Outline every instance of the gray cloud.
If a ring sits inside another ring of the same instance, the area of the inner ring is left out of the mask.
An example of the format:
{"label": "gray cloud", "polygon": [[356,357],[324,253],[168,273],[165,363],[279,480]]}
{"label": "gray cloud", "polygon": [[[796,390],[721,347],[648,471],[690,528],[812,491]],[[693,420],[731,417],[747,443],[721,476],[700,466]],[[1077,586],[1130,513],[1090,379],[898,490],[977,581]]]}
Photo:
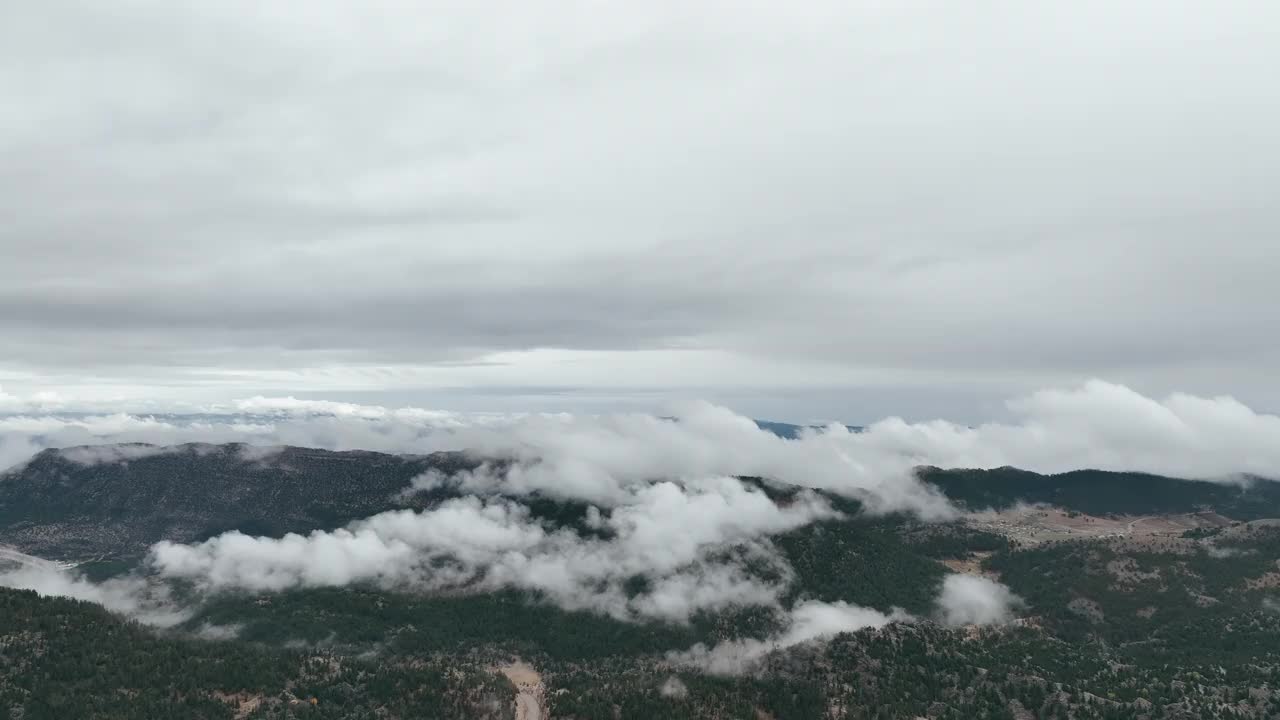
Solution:
{"label": "gray cloud", "polygon": [[[152,1],[108,6],[58,0],[13,9],[0,33],[0,87],[21,111],[0,120],[0,322],[8,383],[281,388],[279,372],[308,371],[347,391],[364,388],[366,366],[407,371],[371,384],[382,388],[586,383],[583,374],[604,375],[613,387],[721,385],[721,378],[684,367],[682,352],[714,352],[725,376],[752,387],[798,384],[967,388],[982,396],[1101,374],[1152,392],[1226,390],[1260,404],[1280,403],[1267,373],[1280,358],[1271,283],[1280,267],[1270,189],[1280,181],[1280,95],[1269,91],[1278,51],[1265,30],[1279,18],[1272,3],[1086,2],[1060,7],[1003,3],[976,9],[937,3],[811,3],[801,12],[766,3],[524,4],[499,2],[436,5],[316,2],[288,13],[244,1],[197,9]],[[542,366],[536,349],[592,353]],[[977,413],[971,399],[927,411]],[[644,351],[675,357],[670,361],[617,361]]]}

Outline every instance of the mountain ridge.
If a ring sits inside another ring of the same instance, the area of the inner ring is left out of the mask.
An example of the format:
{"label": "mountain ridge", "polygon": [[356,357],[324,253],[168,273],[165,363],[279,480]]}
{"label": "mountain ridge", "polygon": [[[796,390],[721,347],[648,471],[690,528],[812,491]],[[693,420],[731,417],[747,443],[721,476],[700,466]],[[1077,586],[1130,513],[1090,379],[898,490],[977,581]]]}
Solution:
{"label": "mountain ridge", "polygon": [[[262,447],[236,443],[221,444],[191,443],[169,446],[128,443],[43,450],[22,466],[0,474],[0,541],[37,555],[63,558],[98,554],[137,555],[159,540],[194,542],[231,530],[272,537],[332,528],[388,510],[421,509],[455,493],[447,487],[405,495],[413,479],[431,471],[447,476],[477,468],[486,459],[468,452],[440,452],[427,455],[407,455],[358,450],[338,451],[292,446]],[[1004,509],[1021,503],[1054,505],[1068,511],[1099,515],[1189,513],[1211,508],[1237,521],[1280,516],[1280,482],[1258,479],[1240,483],[1221,483],[1148,474],[1085,470],[1048,475],[1014,468],[949,469],[921,466],[915,474],[962,510]],[[587,506],[534,495],[526,499],[549,516],[579,518]],[[858,503],[832,496],[840,505],[856,510]]]}

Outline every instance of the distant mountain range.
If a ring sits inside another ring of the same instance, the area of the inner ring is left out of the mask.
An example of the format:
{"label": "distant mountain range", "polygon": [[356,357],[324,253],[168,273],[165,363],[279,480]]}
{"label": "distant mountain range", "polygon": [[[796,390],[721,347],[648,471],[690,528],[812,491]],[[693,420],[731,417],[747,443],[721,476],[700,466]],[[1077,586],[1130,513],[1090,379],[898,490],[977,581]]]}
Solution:
{"label": "distant mountain range", "polygon": [[919,479],[936,486],[954,502],[971,510],[1006,508],[1018,503],[1055,505],[1064,509],[1093,515],[1122,514],[1132,515],[1186,513],[1212,509],[1239,521],[1280,516],[1280,482],[1244,476],[1238,484],[1174,478],[1149,474],[1085,470],[1054,474],[1041,474],[1009,467],[986,470],[921,467],[916,470]]}
{"label": "distant mountain range", "polygon": [[[828,425],[802,425],[756,419],[754,421],[761,429],[766,430],[786,439],[796,439],[803,430],[820,430]],[[863,426],[845,425],[846,428],[852,432],[861,432],[865,429]]]}
{"label": "distant mountain range", "polygon": [[80,557],[102,553],[135,555],[163,538],[183,543],[197,541],[231,530],[270,536],[334,527],[396,507],[411,507],[430,498],[400,499],[398,495],[414,477],[432,468],[448,473],[476,465],[460,454],[445,453],[415,457],[360,451],[341,452],[290,447],[267,450],[240,444],[189,444],[164,448],[138,444],[44,450],[23,466],[0,476],[0,542],[48,557]]}
{"label": "distant mountain range", "polygon": [[[481,460],[463,453],[405,456],[363,451],[342,452],[294,447],[265,449],[239,444],[189,444],[165,448],[131,444],[42,451],[24,466],[0,475],[0,542],[50,558],[80,558],[99,555],[138,556],[157,541],[194,542],[231,530],[268,537],[332,528],[391,509],[426,507],[454,493],[447,489],[407,496],[402,493],[414,477],[433,469],[446,475],[478,466]],[[1019,503],[1043,503],[1094,515],[1184,513],[1210,509],[1239,520],[1280,516],[1280,483],[1261,481],[1225,484],[1140,474],[1085,470],[1050,476],[1011,468],[976,470],[922,467],[917,475],[966,509],[1006,508]],[[558,520],[577,517],[580,503],[565,503],[532,497],[534,512]],[[842,499],[842,507],[858,506]]]}

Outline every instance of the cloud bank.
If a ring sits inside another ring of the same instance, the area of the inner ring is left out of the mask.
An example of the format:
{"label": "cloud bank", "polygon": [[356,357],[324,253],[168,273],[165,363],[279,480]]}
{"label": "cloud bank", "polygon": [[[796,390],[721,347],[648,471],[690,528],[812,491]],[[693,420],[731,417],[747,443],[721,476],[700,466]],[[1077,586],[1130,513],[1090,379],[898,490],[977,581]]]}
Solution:
{"label": "cloud bank", "polygon": [[601,503],[615,502],[634,484],[658,479],[728,475],[756,475],[859,497],[875,510],[910,510],[925,516],[946,516],[946,503],[909,478],[914,466],[991,468],[1008,465],[1046,473],[1086,468],[1157,473],[1177,477],[1230,480],[1244,473],[1280,478],[1280,416],[1257,412],[1231,398],[1175,394],[1158,401],[1123,386],[1095,380],[1073,388],[1044,390],[1008,402],[1017,421],[969,426],[941,420],[911,424],[895,417],[874,422],[858,433],[836,424],[785,441],[728,409],[704,403],[681,403],[663,417],[645,414],[573,415],[512,415],[470,414],[280,398],[256,398],[186,414],[138,415],[125,413],[81,414],[34,412],[32,401],[23,401],[28,412],[0,415],[0,464],[11,466],[43,448],[130,442],[164,445],[186,442],[237,442],[410,453],[463,449],[515,462],[502,476],[478,475],[467,480],[477,489],[498,486],[511,493],[539,491]]}
{"label": "cloud bank", "polygon": [[[272,445],[292,444],[416,453],[464,448],[490,461],[452,478],[430,473],[413,481],[409,494],[447,485],[464,495],[423,511],[395,511],[370,517],[343,528],[271,539],[230,532],[193,545],[160,543],[151,550],[150,565],[160,578],[188,580],[207,590],[267,591],[358,584],[436,592],[480,592],[506,588],[534,591],[562,608],[592,611],[625,620],[685,621],[695,614],[743,603],[777,607],[790,572],[768,537],[835,515],[813,488],[857,498],[872,512],[907,511],[927,520],[948,518],[955,510],[911,473],[915,466],[974,467],[1016,466],[1046,472],[1092,467],[1231,481],[1243,472],[1280,477],[1280,417],[1256,412],[1232,399],[1176,394],[1159,401],[1122,386],[1095,381],[1071,389],[1041,391],[1009,403],[1019,420],[970,427],[943,421],[911,424],[891,417],[857,432],[840,425],[805,430],[793,439],[782,438],[725,408],[703,403],[685,404],[663,414],[472,416],[423,410],[262,397],[196,414],[166,416],[21,414],[0,417],[0,439],[18,455],[46,446],[87,445],[63,452],[79,463],[130,462],[178,441],[250,441],[248,456],[270,463]],[[889,612],[836,604],[804,603],[792,609],[787,630],[775,638],[690,650],[685,660],[721,672],[735,672],[771,649],[901,618]],[[979,577],[950,576],[939,591],[936,618],[949,625],[1007,623],[1021,601],[998,583]],[[130,599],[137,588],[88,585],[69,576],[26,571],[5,581],[63,591],[137,614],[149,606]],[[578,529],[544,525],[524,502],[534,494],[581,502],[587,507]],[[790,502],[777,502],[736,476],[760,476],[805,488]],[[109,443],[158,441],[160,448]]]}
{"label": "cloud bank", "polygon": [[[734,604],[775,605],[789,571],[767,538],[835,514],[817,495],[803,494],[784,508],[733,478],[710,478],[686,483],[661,482],[635,489],[605,516],[593,509],[587,519],[603,536],[582,536],[568,528],[550,528],[531,516],[527,507],[515,502],[471,496],[448,501],[429,511],[391,511],[359,521],[344,529],[278,538],[253,538],[233,531],[192,546],[163,542],[153,548],[149,562],[162,577],[190,579],[208,590],[234,589],[264,591],[370,583],[389,588],[429,591],[487,591],[510,587],[538,592],[562,608],[591,610],[625,620],[654,619],[681,622],[697,611],[718,609]],[[782,580],[765,581],[747,570],[747,565],[770,567]],[[628,582],[644,577],[645,589],[628,592]]]}

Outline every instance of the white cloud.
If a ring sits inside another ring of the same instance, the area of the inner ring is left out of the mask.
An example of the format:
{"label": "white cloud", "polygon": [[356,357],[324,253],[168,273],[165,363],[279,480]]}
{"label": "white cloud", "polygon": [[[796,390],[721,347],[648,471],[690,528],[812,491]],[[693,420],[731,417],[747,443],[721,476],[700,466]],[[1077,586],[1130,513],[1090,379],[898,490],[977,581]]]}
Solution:
{"label": "white cloud", "polygon": [[687,651],[668,653],[668,660],[676,664],[693,666],[715,675],[738,675],[749,671],[769,653],[805,643],[867,628],[879,628],[894,622],[911,621],[911,617],[900,609],[887,613],[842,602],[830,603],[807,601],[796,605],[789,614],[788,627],[778,635],[765,640],[749,639],[722,642],[710,648],[700,643]]}
{"label": "white cloud", "polygon": [[990,423],[971,428],[941,421],[911,424],[893,418],[874,424],[855,440],[865,451],[899,454],[936,466],[992,468],[1007,465],[1042,472],[1059,472],[1083,468],[1148,472],[1186,478],[1228,479],[1242,472],[1280,478],[1280,416],[1258,413],[1229,397],[1202,398],[1176,392],[1161,402],[1122,386],[1095,380],[1070,390],[1044,390],[1008,403],[1020,418],[1015,424]]}
{"label": "white cloud", "polygon": [[[693,478],[719,475],[760,476],[805,487],[828,490],[862,499],[873,512],[912,511],[928,518],[947,517],[952,511],[946,500],[913,478],[911,458],[904,455],[858,453],[857,436],[837,426],[789,441],[757,427],[753,420],[707,403],[688,403],[674,410],[674,420],[639,414],[577,417],[536,417],[502,428],[468,428],[451,433],[450,440],[481,455],[515,459],[514,465],[483,469],[460,478],[463,491],[495,491],[520,494],[537,491],[561,497],[578,498],[608,506],[635,486],[660,478]],[[425,483],[439,483],[439,478],[424,478]]]}
{"label": "white cloud", "polygon": [[0,573],[0,587],[34,590],[42,595],[52,597],[67,597],[99,604],[109,610],[155,626],[168,627],[181,623],[190,616],[189,610],[180,606],[171,598],[167,587],[133,576],[111,579],[101,582],[92,582],[71,571],[56,568],[44,563],[36,562]]}
{"label": "white cloud", "polygon": [[50,391],[37,392],[24,397],[7,393],[0,384],[0,415],[5,414],[27,412],[54,412],[66,407],[67,401],[56,392]]}
{"label": "white cloud", "polygon": [[236,401],[234,405],[237,410],[248,414],[267,415],[275,413],[288,414],[311,414],[370,419],[384,419],[388,414],[386,408],[375,406],[365,406],[356,404],[321,400],[301,400],[291,397],[267,398],[260,395],[250,398]]}
{"label": "white cloud", "polygon": [[1221,547],[1210,542],[1201,545],[1208,556],[1214,559],[1226,559],[1254,553],[1255,551],[1251,549],[1247,550],[1231,547]]}
{"label": "white cloud", "polygon": [[1022,604],[1022,600],[1012,593],[1005,585],[985,577],[965,574],[951,574],[945,578],[937,603],[940,620],[946,624],[954,626],[1003,624],[1012,619],[1014,609]]}
{"label": "white cloud", "polygon": [[953,511],[943,498],[914,479],[912,469],[919,465],[986,468],[1008,465],[1046,473],[1091,468],[1229,481],[1244,473],[1280,478],[1280,417],[1254,411],[1229,397],[1203,398],[1180,393],[1157,401],[1119,385],[1094,380],[1069,390],[1045,390],[1010,402],[1017,421],[967,426],[940,420],[913,424],[891,417],[858,433],[835,424],[787,441],[759,428],[749,419],[708,403],[683,403],[672,409],[672,420],[646,414],[566,415],[476,415],[316,401],[256,398],[237,408],[210,407],[196,415],[21,415],[0,417],[0,462],[16,464],[42,448],[143,441],[163,446],[184,442],[246,442],[256,446],[294,445],[407,453],[467,449],[480,456],[509,460],[451,480],[432,475],[418,480],[418,487],[455,483],[467,492],[542,493],[611,507],[654,479],[695,479],[727,475],[760,476],[859,498],[874,512],[905,510],[927,518],[947,518]]}
{"label": "white cloud", "polygon": [[[734,603],[774,605],[781,588],[751,576],[740,562],[715,555],[726,550],[771,566],[786,576],[786,567],[766,539],[833,513],[815,496],[803,496],[783,508],[733,478],[711,478],[684,483],[662,482],[636,489],[598,524],[609,533],[607,539],[580,537],[570,530],[543,527],[518,503],[469,497],[452,500],[426,512],[396,511],[373,516],[343,529],[279,538],[255,538],[232,532],[192,546],[163,542],[152,548],[151,564],[162,576],[191,579],[208,589],[281,590],[294,587],[338,586],[366,582],[394,588],[491,590],[506,587],[540,591],[563,608],[592,610],[624,619],[641,617],[683,621],[696,611],[722,608]],[[648,578],[649,588],[632,598],[626,595],[625,584],[636,575]]]}
{"label": "white cloud", "polygon": [[239,636],[243,629],[243,624],[220,625],[204,623],[195,631],[195,635],[202,639],[214,641],[222,641],[235,639]]}
{"label": "white cloud", "polygon": [[12,435],[0,434],[0,478],[6,473],[20,471],[33,456],[45,448],[37,439],[24,435]]}
{"label": "white cloud", "polygon": [[[788,614],[787,628],[772,637],[764,639],[753,638],[722,642],[712,647],[699,644],[685,651],[668,653],[668,660],[674,664],[692,666],[715,675],[738,675],[751,672],[765,656],[772,652],[866,628],[880,628],[895,622],[915,622],[915,618],[898,608],[886,613],[841,602],[806,601],[798,604]],[[1007,587],[990,579],[953,573],[946,578],[936,601],[941,622],[953,626],[1002,624],[1012,619],[1013,610],[1022,603]]]}
{"label": "white cloud", "polygon": [[81,446],[59,450],[61,456],[75,463],[83,465],[92,465],[117,463],[169,453],[175,450],[175,446],[162,447],[153,445],[137,444],[115,444],[96,446]]}
{"label": "white cloud", "polygon": [[[911,474],[914,466],[985,467],[1008,465],[1048,472],[1090,467],[1225,479],[1243,471],[1276,477],[1280,464],[1280,417],[1260,414],[1229,398],[1201,398],[1180,394],[1159,402],[1117,385],[1094,381],[1074,389],[1042,391],[1010,403],[1020,421],[967,427],[943,421],[911,424],[889,418],[858,434],[836,424],[786,440],[758,428],[752,420],[706,403],[684,404],[669,418],[644,415],[470,417],[417,409],[255,398],[230,411],[213,408],[192,416],[23,415],[0,418],[3,458],[18,461],[42,446],[85,445],[65,452],[76,462],[112,462],[143,457],[184,441],[247,441],[245,459],[267,463],[279,444],[416,452],[463,448],[499,461],[451,478],[432,473],[415,481],[414,488],[453,485],[470,496],[422,514],[390,513],[366,519],[348,528],[278,539],[225,535],[198,546],[158,545],[156,565],[169,575],[197,578],[210,586],[265,589],[369,582],[437,587],[517,587],[544,592],[558,604],[623,616],[684,618],[696,610],[722,606],[735,596],[746,602],[774,603],[778,589],[747,576],[737,564],[710,563],[708,552],[728,545],[757,558],[776,559],[764,538],[825,515],[821,504],[808,497],[781,509],[731,476],[758,476],[860,498],[872,512],[906,510],[929,520],[951,516],[952,506]],[[612,540],[584,539],[534,523],[519,502],[479,499],[499,493],[517,498],[533,492],[591,503],[586,522],[614,534]],[[987,622],[1005,615],[1010,599],[980,580],[955,578],[944,588],[942,612],[949,622]],[[650,576],[651,586],[643,596],[626,598],[621,586],[632,574]],[[156,448],[102,443],[156,441]]]}
{"label": "white cloud", "polygon": [[[747,561],[769,563],[786,583],[788,571],[767,538],[831,515],[831,511],[811,493],[781,507],[732,476],[757,475],[862,498],[872,510],[908,509],[926,518],[946,517],[951,507],[915,482],[909,470],[919,464],[974,467],[1012,465],[1045,472],[1094,467],[1224,479],[1243,471],[1275,476],[1280,464],[1280,417],[1255,412],[1230,398],[1202,398],[1181,394],[1157,401],[1117,385],[1095,381],[1070,390],[1045,390],[1010,403],[1020,421],[967,427],[941,421],[911,424],[890,418],[857,433],[835,425],[783,440],[724,408],[698,403],[681,406],[671,419],[642,414],[487,418],[479,422],[425,411],[254,400],[252,406],[268,415],[206,413],[190,417],[138,417],[121,413],[88,417],[18,416],[0,418],[5,446],[27,451],[41,443],[130,440],[252,439],[269,445],[245,447],[246,459],[267,463],[280,441],[331,447],[373,447],[415,452],[463,448],[503,460],[451,478],[435,473],[416,480],[411,490],[451,484],[467,495],[424,512],[381,513],[341,529],[275,538],[255,538],[231,532],[196,545],[158,544],[151,563],[164,576],[192,579],[210,589],[270,590],[363,583],[431,590],[518,588],[542,592],[556,605],[624,618],[686,619],[693,613],[739,602],[775,605],[782,586],[748,574]],[[1020,602],[1006,587],[985,578],[955,575],[946,578],[938,599],[938,618],[947,625],[1005,623]],[[787,632],[762,644],[706,650],[705,665],[741,666],[740,656],[756,657],[764,648],[805,641],[818,629],[881,622],[879,611],[838,605],[798,605]],[[584,522],[602,536],[586,537],[539,524],[518,499],[535,492],[590,503]],[[162,449],[92,445],[67,451],[78,462],[114,462]],[[636,575],[649,580],[642,593],[629,597],[624,586]],[[86,596],[90,590],[63,579],[69,589]]]}
{"label": "white cloud", "polygon": [[[462,413],[413,407],[389,408],[384,406],[322,400],[305,400],[292,397],[255,397],[234,401],[231,406],[238,412],[251,416],[328,417],[359,419],[373,421],[393,421],[423,427],[435,428],[464,427],[478,425],[505,424],[522,415],[490,413]],[[220,405],[210,409],[221,410]]]}
{"label": "white cloud", "polygon": [[25,409],[25,404],[17,397],[9,394],[5,392],[2,385],[0,385],[0,412],[15,412],[21,409]]}
{"label": "white cloud", "polygon": [[659,694],[663,697],[671,699],[682,700],[688,697],[688,688],[679,678],[673,675],[667,678],[659,688]]}
{"label": "white cloud", "polygon": [[[499,424],[515,420],[509,416],[483,415],[469,416],[411,408],[388,409],[377,406],[352,406],[349,412],[334,412],[334,407],[322,406],[306,409],[270,410],[266,405],[258,415],[215,406],[196,408],[197,413],[140,415],[119,412],[104,414],[81,414],[75,413],[0,415],[0,471],[23,461],[43,449],[129,443],[145,443],[164,447],[182,443],[216,443],[239,442],[268,447],[292,445],[340,450],[361,449],[396,453],[421,452],[431,450],[431,435],[443,429],[465,425]],[[94,458],[94,451],[76,449],[70,457]],[[103,450],[101,456],[107,458],[113,450]]]}

